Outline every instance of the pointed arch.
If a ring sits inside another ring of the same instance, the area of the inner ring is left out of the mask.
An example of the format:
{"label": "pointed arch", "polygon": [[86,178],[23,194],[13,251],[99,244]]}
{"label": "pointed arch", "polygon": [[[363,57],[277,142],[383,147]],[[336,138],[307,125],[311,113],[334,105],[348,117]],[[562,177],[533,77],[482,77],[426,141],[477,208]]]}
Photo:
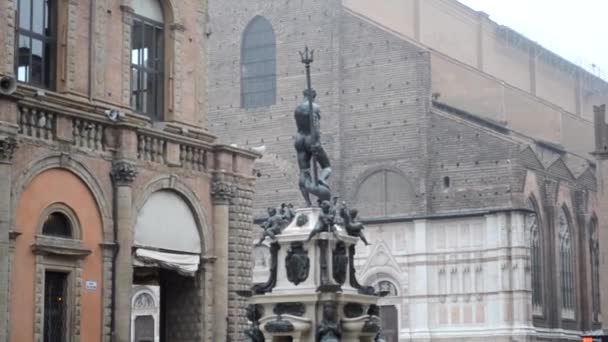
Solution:
{"label": "pointed arch", "polygon": [[261,16],[255,16],[248,24],[243,32],[241,50],[241,107],[247,109],[252,109],[276,104],[276,37],[271,23],[265,18]]}
{"label": "pointed arch", "polygon": [[526,235],[528,239],[530,250],[531,280],[532,294],[533,315],[542,316],[544,313],[544,299],[543,282],[544,278],[543,271],[543,256],[544,248],[542,241],[544,242],[541,221],[540,212],[538,202],[532,193],[528,199],[527,207],[532,211],[526,216]]}
{"label": "pointed arch", "polygon": [[600,303],[601,298],[600,289],[600,283],[599,279],[600,275],[600,260],[598,222],[597,216],[594,213],[591,218],[588,225],[589,247],[590,264],[591,284],[592,290],[591,294],[592,302],[592,321],[595,323],[601,321],[601,307]]}
{"label": "pointed arch", "polygon": [[576,295],[575,292],[575,264],[574,245],[571,214],[567,206],[565,204],[559,209],[557,226],[559,258],[560,263],[561,307],[562,317],[571,319],[575,318]]}

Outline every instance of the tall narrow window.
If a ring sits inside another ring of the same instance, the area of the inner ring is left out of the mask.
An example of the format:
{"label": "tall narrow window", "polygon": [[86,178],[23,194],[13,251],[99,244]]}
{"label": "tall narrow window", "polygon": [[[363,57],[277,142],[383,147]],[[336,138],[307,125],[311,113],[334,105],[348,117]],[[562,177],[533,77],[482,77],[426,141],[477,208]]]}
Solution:
{"label": "tall narrow window", "polygon": [[55,69],[56,13],[56,1],[52,0],[18,0],[17,4],[16,19],[16,34],[15,73],[18,81],[46,88],[52,88]]}
{"label": "tall narrow window", "polygon": [[65,342],[68,335],[67,332],[67,312],[66,308],[67,282],[67,273],[51,272],[45,272],[44,286],[45,290],[44,297],[44,342]]}
{"label": "tall narrow window", "polygon": [[569,219],[565,208],[561,209],[558,216],[559,232],[559,245],[561,269],[561,290],[562,296],[561,300],[562,308],[562,317],[567,318],[574,319],[575,302],[574,283],[574,259],[571,229]]}
{"label": "tall narrow window", "polygon": [[242,107],[248,109],[273,105],[276,101],[276,43],[274,31],[270,23],[262,17],[257,16],[248,25],[244,33],[242,43],[241,88],[241,99]]}
{"label": "tall narrow window", "polygon": [[155,120],[161,120],[162,116],[164,103],[163,99],[164,91],[164,50],[163,13],[160,3],[155,0],[140,0],[134,2],[134,10],[131,43],[131,106],[138,112],[148,116]]}
{"label": "tall narrow window", "polygon": [[592,291],[592,304],[593,322],[600,322],[601,320],[600,300],[599,275],[599,260],[600,256],[599,251],[599,241],[597,227],[597,220],[592,220],[589,227],[589,234],[590,238],[589,242],[591,267],[590,266],[591,271]]}
{"label": "tall narrow window", "polygon": [[539,228],[538,211],[534,201],[531,199],[528,203],[528,208],[534,211],[526,216],[526,226],[529,238],[530,250],[531,279],[533,312],[536,315],[542,315],[543,311],[543,292],[542,249],[541,241],[542,241]]}

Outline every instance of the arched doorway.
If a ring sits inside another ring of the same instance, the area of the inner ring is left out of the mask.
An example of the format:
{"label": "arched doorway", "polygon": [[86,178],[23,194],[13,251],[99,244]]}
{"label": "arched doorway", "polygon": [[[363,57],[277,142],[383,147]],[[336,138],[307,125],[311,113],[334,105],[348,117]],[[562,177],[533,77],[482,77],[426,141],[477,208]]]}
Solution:
{"label": "arched doorway", "polygon": [[132,308],[131,317],[132,323],[131,342],[159,342],[159,327],[160,307],[159,298],[161,289],[157,286],[134,286],[132,297]]}
{"label": "arched doorway", "polygon": [[397,286],[392,282],[388,280],[381,280],[375,285],[376,291],[383,292],[387,295],[378,303],[380,307],[380,315],[383,333],[384,336],[387,342],[397,342],[399,338],[399,314],[397,309],[397,305],[393,303],[394,299],[398,297],[398,293]]}
{"label": "arched doorway", "polygon": [[[158,289],[158,318],[151,321],[149,316],[155,318],[153,313],[137,316],[132,323],[132,336],[135,342],[147,342],[151,322],[158,326],[158,339],[154,339],[155,342],[174,342],[198,340],[202,337],[200,325],[191,324],[187,322],[202,322],[204,313],[202,309],[203,297],[201,287],[204,286],[199,269],[202,247],[199,224],[196,216],[184,198],[175,191],[161,190],[151,194],[139,211],[135,226],[133,264],[134,268],[133,277],[133,286]],[[137,311],[138,301],[132,303],[132,313]]]}

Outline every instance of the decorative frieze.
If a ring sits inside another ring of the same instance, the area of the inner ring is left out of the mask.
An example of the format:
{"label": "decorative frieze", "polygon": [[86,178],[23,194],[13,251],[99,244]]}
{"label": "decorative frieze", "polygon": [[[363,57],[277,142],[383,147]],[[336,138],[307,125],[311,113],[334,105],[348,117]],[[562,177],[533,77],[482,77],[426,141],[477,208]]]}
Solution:
{"label": "decorative frieze", "polygon": [[137,171],[135,165],[129,162],[123,161],[117,161],[113,163],[111,172],[110,174],[113,181],[117,186],[127,186],[133,183],[137,175]]}
{"label": "decorative frieze", "polygon": [[17,146],[16,139],[10,136],[0,136],[0,163],[10,163],[14,155],[14,152]]}
{"label": "decorative frieze", "polygon": [[211,184],[211,195],[215,203],[220,204],[228,204],[235,195],[236,191],[236,185],[232,183],[222,179],[215,179]]}

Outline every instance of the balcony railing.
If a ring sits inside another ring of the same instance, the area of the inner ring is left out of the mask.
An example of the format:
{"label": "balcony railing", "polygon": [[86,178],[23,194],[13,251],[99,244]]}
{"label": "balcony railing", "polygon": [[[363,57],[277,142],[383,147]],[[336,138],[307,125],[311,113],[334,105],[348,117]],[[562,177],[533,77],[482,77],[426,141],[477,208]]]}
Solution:
{"label": "balcony railing", "polygon": [[36,138],[48,141],[56,140],[55,130],[56,124],[56,115],[50,111],[25,105],[19,105],[19,133],[32,138]]}
{"label": "balcony railing", "polygon": [[[88,108],[81,103],[72,104],[64,100],[59,103],[54,98],[47,101],[33,101],[26,97],[18,100],[18,134],[27,140],[42,142],[48,145],[70,145],[75,151],[110,156],[120,148],[133,148],[132,156],[145,163],[151,163],[181,168],[196,172],[208,172],[208,159],[213,148],[213,137],[203,132],[183,132],[178,128],[168,125],[162,125],[162,128],[152,128],[146,120],[134,115],[128,115],[125,120],[113,121],[107,118],[101,109],[90,106]],[[118,137],[120,131],[136,136],[137,142],[136,146],[129,147],[120,145]]]}

